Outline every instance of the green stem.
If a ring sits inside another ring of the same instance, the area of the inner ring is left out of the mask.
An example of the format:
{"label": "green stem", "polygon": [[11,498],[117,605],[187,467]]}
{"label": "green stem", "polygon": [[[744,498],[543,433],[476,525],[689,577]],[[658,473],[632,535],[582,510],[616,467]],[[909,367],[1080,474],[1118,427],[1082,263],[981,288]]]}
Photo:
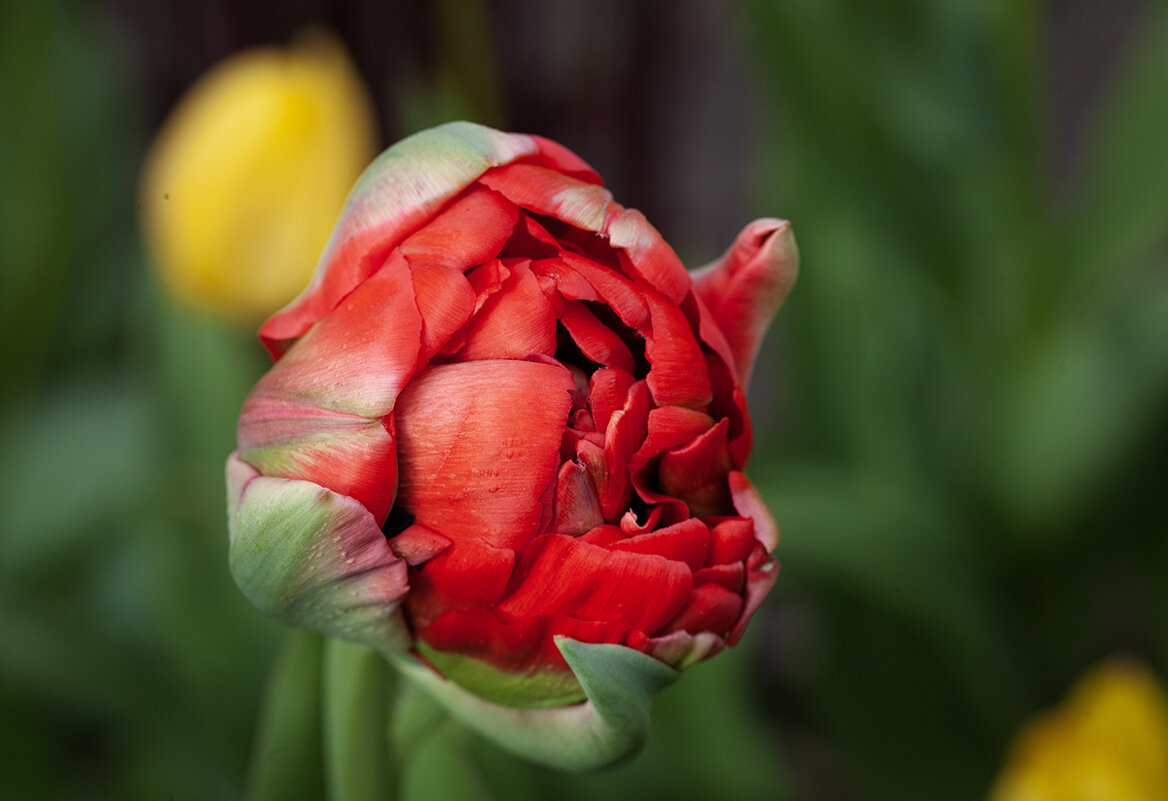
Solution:
{"label": "green stem", "polygon": [[321,659],[323,648],[322,637],[308,632],[295,630],[289,632],[270,672],[261,707],[245,796],[248,801],[313,801],[322,797],[324,788],[321,760]]}
{"label": "green stem", "polygon": [[328,640],[325,647],[323,686],[323,713],[325,772],[329,801],[391,801],[396,795],[397,783],[389,745],[389,712],[395,677],[392,669],[378,653],[368,648],[338,640]]}

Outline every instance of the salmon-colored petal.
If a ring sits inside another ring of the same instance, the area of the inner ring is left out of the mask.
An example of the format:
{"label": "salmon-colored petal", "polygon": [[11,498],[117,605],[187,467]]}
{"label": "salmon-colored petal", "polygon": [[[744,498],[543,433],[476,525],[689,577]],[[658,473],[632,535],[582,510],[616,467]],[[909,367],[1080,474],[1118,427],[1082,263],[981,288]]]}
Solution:
{"label": "salmon-colored petal", "polygon": [[445,347],[453,335],[469,321],[475,309],[476,293],[459,268],[450,265],[431,262],[414,266],[411,271],[418,310],[421,316],[423,345],[421,360],[427,362]]}
{"label": "salmon-colored petal", "polygon": [[237,437],[243,458],[269,476],[310,481],[362,504],[378,522],[383,521],[393,502],[397,475],[396,443],[392,433],[379,418],[372,419],[296,403],[269,396],[252,394],[245,403],[237,430]]}
{"label": "salmon-colored petal", "polygon": [[634,209],[625,209],[609,222],[607,229],[611,246],[624,251],[633,271],[666,297],[675,305],[680,305],[690,290],[691,283],[689,275],[673,250],[640,212]]}
{"label": "salmon-colored petal", "polygon": [[412,567],[426,563],[451,547],[451,540],[426,526],[414,523],[408,526],[398,534],[388,539],[388,543],[392,551]]}
{"label": "salmon-colored petal", "polygon": [[613,310],[625,325],[635,330],[641,330],[649,325],[649,309],[640,291],[632,281],[614,269],[584,256],[564,251],[560,257],[566,265],[584,278]]}
{"label": "salmon-colored petal", "polygon": [[585,620],[620,622],[632,628],[655,633],[680,611],[692,590],[692,577],[687,565],[658,556],[613,551],[563,535],[545,535],[526,552],[517,571],[518,588],[495,610],[503,621],[550,614],[561,614]]}
{"label": "salmon-colored petal", "polygon": [[[562,366],[527,361],[485,360],[436,366],[416,377],[402,395],[395,411],[400,465],[398,504],[415,515],[417,521],[455,540],[477,536],[497,547],[521,547],[538,531],[545,512],[543,495],[554,487],[560,445],[569,412],[574,385],[570,373]],[[550,497],[546,514],[552,513]]]}
{"label": "salmon-colored petal", "polygon": [[521,262],[510,267],[510,274],[498,292],[487,298],[469,326],[462,356],[468,360],[491,359],[525,359],[534,354],[554,356],[556,348],[556,324],[555,311],[526,262]]}
{"label": "salmon-colored petal", "polygon": [[359,179],[319,261],[311,283],[298,298],[267,321],[260,331],[261,340],[274,356],[279,355],[363,281],[375,273],[398,244],[491,167],[540,153],[540,143],[530,136],[504,133],[471,123],[456,122],[429,129],[402,140],[380,155]]}
{"label": "salmon-colored petal", "polygon": [[497,193],[479,186],[472,186],[425,225],[402,242],[401,253],[411,265],[436,263],[455,267],[464,271],[495,257],[512,234],[519,217],[519,210],[515,205]]}
{"label": "salmon-colored petal", "polygon": [[244,458],[268,476],[305,479],[361,501],[380,522],[393,502],[396,470],[393,436],[380,420],[392,410],[397,396],[416,368],[421,336],[421,324],[409,271],[398,257],[363,284],[287,352],[259,382],[245,402],[237,428],[238,441]]}
{"label": "salmon-colored petal", "polygon": [[529,164],[515,163],[493,169],[478,179],[480,183],[500,193],[519,206],[533,212],[553,217],[585,231],[603,232],[613,202],[611,194],[601,186],[575,179],[553,170]]}
{"label": "salmon-colored petal", "polygon": [[631,374],[636,368],[632,354],[618,334],[606,326],[581,303],[577,301],[564,301],[560,320],[584,356],[597,364],[623,371]]}
{"label": "salmon-colored petal", "polygon": [[567,266],[561,257],[540,259],[532,262],[531,267],[536,274],[552,280],[558,293],[565,299],[591,301],[600,301],[601,297],[593,286],[589,283],[576,271]]}
{"label": "salmon-colored petal", "polygon": [[737,375],[742,386],[747,386],[758,349],[770,321],[792,287],[798,271],[798,252],[789,222],[775,219],[759,219],[746,226],[726,253],[718,260],[694,273],[694,291],[702,299],[727,340],[734,357]]}

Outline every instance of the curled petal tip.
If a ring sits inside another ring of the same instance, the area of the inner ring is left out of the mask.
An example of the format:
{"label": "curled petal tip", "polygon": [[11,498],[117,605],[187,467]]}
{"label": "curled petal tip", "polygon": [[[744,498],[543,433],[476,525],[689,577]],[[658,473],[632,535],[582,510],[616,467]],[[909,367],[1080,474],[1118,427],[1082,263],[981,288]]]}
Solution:
{"label": "curled petal tip", "polygon": [[798,250],[790,223],[776,218],[761,218],[750,223],[742,230],[729,250],[718,260],[694,273],[694,291],[706,305],[724,334],[731,349],[742,385],[748,384],[751,369],[767,327],[793,285],[798,272]]}

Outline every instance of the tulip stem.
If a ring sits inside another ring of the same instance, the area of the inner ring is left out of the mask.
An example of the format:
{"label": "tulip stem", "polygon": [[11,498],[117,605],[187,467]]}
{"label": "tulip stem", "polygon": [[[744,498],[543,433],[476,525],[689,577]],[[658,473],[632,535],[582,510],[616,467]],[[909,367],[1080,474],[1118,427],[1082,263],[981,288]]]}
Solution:
{"label": "tulip stem", "polygon": [[260,710],[253,753],[244,797],[249,801],[314,801],[322,797],[324,789],[321,758],[321,687],[323,639],[317,634],[294,629],[288,633],[271,669]]}
{"label": "tulip stem", "polygon": [[325,645],[323,679],[323,719],[325,775],[329,801],[389,801],[397,795],[397,772],[390,755],[389,714],[397,677],[387,662],[375,650],[339,640],[328,640]]}

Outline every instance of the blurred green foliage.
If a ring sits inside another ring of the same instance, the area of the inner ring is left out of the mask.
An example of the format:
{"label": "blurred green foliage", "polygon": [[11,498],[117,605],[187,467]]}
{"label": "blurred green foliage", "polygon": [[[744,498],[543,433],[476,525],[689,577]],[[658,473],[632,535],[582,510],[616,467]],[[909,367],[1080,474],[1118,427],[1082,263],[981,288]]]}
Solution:
{"label": "blurred green foliage", "polygon": [[803,255],[802,276],[783,313],[779,335],[792,368],[781,384],[788,403],[781,447],[768,442],[754,466],[785,532],[778,606],[797,605],[812,617],[819,641],[816,668],[791,690],[810,699],[806,722],[850,770],[844,797],[974,799],[984,794],[1010,735],[1024,716],[1052,702],[1075,675],[1115,648],[1135,650],[1164,673],[1168,654],[1163,578],[1168,572],[1163,507],[1168,415],[1168,167],[1159,153],[1168,137],[1168,8],[1149,3],[1092,119],[1077,176],[1054,176],[1048,54],[1049,6],[1034,2],[755,2],[747,3],[762,85],[770,87],[776,147],[763,157],[766,199],[793,220]]}
{"label": "blurred green foliage", "polygon": [[[1044,4],[963,0],[745,0],[735,6],[752,47],[754,75],[772,123],[758,151],[759,213],[791,217],[804,255],[802,274],[771,339],[775,352],[757,381],[778,391],[779,437],[759,441],[752,469],[783,527],[781,581],[738,651],[696,667],[657,701],[651,742],[637,760],[599,775],[566,777],[524,764],[417,708],[407,718],[413,756],[400,772],[406,798],[979,799],[1020,721],[1061,696],[1073,678],[1106,653],[1129,649],[1168,675],[1168,543],[1162,499],[1168,494],[1168,159],[1168,8],[1150,2],[1096,109],[1074,181],[1053,174]],[[137,239],[133,193],[148,132],[118,40],[86,6],[61,0],[0,6],[0,409],[0,797],[234,799],[242,795],[263,680],[281,634],[236,592],[226,571],[222,473],[241,399],[264,366],[251,334],[179,311],[152,289]],[[475,96],[479,115],[503,115],[488,78],[452,55],[433,92],[412,88],[402,118],[428,122]],[[288,654],[321,650],[307,639],[285,651],[266,701],[271,714],[318,719],[315,697],[303,709],[286,699],[321,681]],[[462,55],[483,45],[454,29],[441,46]],[[304,763],[306,798],[324,782],[318,765]],[[315,743],[288,742],[289,753],[313,753]]]}

